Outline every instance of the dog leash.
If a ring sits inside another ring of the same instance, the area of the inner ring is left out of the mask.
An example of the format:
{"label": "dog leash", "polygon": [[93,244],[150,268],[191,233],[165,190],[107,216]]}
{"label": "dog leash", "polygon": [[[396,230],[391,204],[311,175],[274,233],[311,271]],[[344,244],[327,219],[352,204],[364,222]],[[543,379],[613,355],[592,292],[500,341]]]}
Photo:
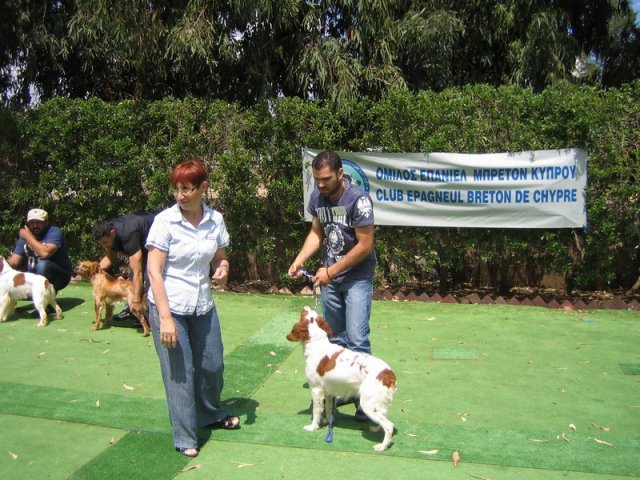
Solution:
{"label": "dog leash", "polygon": [[[325,438],[325,443],[332,443],[334,436],[333,432],[334,428],[334,423],[336,411],[336,399],[334,396],[332,406],[331,415],[329,419],[327,432]],[[316,312],[318,308],[318,297],[316,285],[314,284],[313,279],[314,276],[305,270],[300,268],[300,271],[304,277],[308,280],[311,285],[313,292],[313,296]]]}
{"label": "dog leash", "polygon": [[300,269],[300,271],[304,277],[308,280],[311,285],[312,290],[313,294],[313,298],[315,306],[315,309],[317,312],[318,308],[318,297],[316,285],[313,283],[313,279],[314,275],[310,274],[310,273],[303,269]]}
{"label": "dog leash", "polygon": [[[327,432],[325,438],[325,443],[332,443],[334,436],[333,432],[334,428],[334,423],[336,411],[336,400],[334,396],[332,406],[331,415],[329,419]],[[313,282],[313,278],[314,276],[302,268],[301,271],[302,275],[311,283],[311,285],[313,292],[313,297],[316,311],[318,308],[318,297],[316,285]]]}
{"label": "dog leash", "polygon": [[328,443],[332,443],[333,441],[333,431],[336,409],[336,399],[334,396],[332,407],[332,411],[331,415],[329,419],[328,428],[325,438],[325,442]]}

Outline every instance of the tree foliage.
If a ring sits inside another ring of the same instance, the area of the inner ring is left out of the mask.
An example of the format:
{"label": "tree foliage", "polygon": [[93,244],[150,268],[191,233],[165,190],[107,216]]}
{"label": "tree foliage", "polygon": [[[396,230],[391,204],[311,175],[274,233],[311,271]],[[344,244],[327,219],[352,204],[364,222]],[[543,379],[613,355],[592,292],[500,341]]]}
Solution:
{"label": "tree foliage", "polygon": [[346,105],[363,97],[378,98],[387,92],[399,89],[440,91],[449,87],[478,83],[494,85],[515,84],[541,90],[559,79],[609,86],[622,85],[640,74],[640,36],[628,0],[590,0],[583,2],[564,0],[252,0],[133,0],[122,2],[103,0],[5,0],[0,7],[0,86],[4,99],[26,106],[35,93],[41,102],[59,95],[75,98],[98,97],[105,100],[157,100],[167,96],[213,98],[250,105],[282,96],[327,99],[335,105]]}

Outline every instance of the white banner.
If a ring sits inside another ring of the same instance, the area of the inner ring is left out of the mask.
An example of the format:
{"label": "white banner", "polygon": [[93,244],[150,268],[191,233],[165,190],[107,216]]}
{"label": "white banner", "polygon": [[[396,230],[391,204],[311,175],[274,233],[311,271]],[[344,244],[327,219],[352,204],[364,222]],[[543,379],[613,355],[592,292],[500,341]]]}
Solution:
{"label": "white banner", "polygon": [[[374,216],[376,225],[499,228],[580,228],[586,226],[587,153],[580,149],[564,149],[490,154],[418,153],[373,153],[337,152],[342,159],[344,172],[366,192],[371,196],[374,204]],[[302,149],[305,220],[312,220],[306,209],[314,184],[310,161],[322,150]]]}

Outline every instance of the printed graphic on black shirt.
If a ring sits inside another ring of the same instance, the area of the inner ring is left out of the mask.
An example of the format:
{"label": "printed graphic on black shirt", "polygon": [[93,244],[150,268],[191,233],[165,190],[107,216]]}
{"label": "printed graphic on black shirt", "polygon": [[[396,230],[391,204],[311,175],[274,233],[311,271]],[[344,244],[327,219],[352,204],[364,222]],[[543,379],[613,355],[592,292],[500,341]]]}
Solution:
{"label": "printed graphic on black shirt", "polygon": [[360,217],[361,216],[367,218],[371,216],[373,211],[372,204],[369,198],[362,195],[358,200],[356,205],[356,209]]}
{"label": "printed graphic on black shirt", "polygon": [[[354,219],[349,220],[345,206],[336,206],[334,207],[321,207],[316,210],[319,219],[324,226],[327,252],[327,257],[333,259],[337,262],[345,253],[345,245],[349,250],[356,241],[355,234],[352,229]],[[365,196],[361,196],[356,202],[355,211],[355,220],[362,218],[368,218],[372,216],[373,212],[372,204],[369,198]]]}
{"label": "printed graphic on black shirt", "polygon": [[327,244],[327,257],[335,259],[337,262],[341,257],[340,253],[344,250],[345,242],[344,236],[340,228],[335,224],[328,224],[325,228],[325,236]]}

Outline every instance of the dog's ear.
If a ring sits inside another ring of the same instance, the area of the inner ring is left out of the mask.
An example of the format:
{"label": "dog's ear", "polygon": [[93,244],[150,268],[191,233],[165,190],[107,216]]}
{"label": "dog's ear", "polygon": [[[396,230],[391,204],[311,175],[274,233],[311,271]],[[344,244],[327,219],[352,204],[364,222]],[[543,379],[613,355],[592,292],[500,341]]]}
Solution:
{"label": "dog's ear", "polygon": [[318,316],[316,320],[316,322],[320,328],[326,332],[329,337],[333,336],[333,332],[332,329],[329,324],[325,321],[323,317],[319,316]]}
{"label": "dog's ear", "polygon": [[288,341],[295,342],[305,342],[310,339],[308,330],[309,322],[303,319],[305,321],[296,322],[293,327],[290,333],[286,337]]}

